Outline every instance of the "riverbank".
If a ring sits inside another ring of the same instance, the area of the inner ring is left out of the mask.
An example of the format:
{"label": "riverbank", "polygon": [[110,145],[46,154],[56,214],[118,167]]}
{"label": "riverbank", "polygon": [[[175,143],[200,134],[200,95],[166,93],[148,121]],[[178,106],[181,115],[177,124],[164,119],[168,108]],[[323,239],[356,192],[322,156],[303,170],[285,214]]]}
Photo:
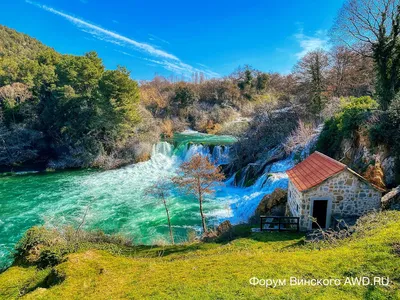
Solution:
{"label": "riverbank", "polygon": [[[186,299],[191,298],[214,299],[258,299],[263,298],[276,299],[289,298],[304,299],[312,297],[327,299],[395,299],[400,297],[400,282],[398,276],[400,269],[400,212],[391,211],[364,217],[351,237],[339,241],[335,244],[304,244],[304,237],[298,234],[278,233],[251,233],[249,227],[243,226],[237,227],[232,241],[224,240],[213,243],[190,243],[172,246],[136,247],[120,247],[118,251],[87,249],[68,255],[65,261],[53,267],[40,269],[33,265],[15,265],[0,275],[0,298],[12,299],[23,296],[29,299],[92,298],[101,299],[120,298]],[[364,276],[369,278],[380,277],[389,277],[390,282],[387,286],[383,285],[369,286],[344,284],[346,278],[358,278]],[[341,285],[290,285],[289,281],[290,277],[307,280],[316,279],[341,279]],[[260,281],[256,286],[250,283],[252,277],[255,284],[256,279],[286,279],[286,284],[267,289]]]}
{"label": "riverbank", "polygon": [[[0,229],[0,265],[11,265],[14,245],[31,226],[46,224],[51,227],[79,224],[88,208],[88,213],[85,218],[84,228],[88,230],[98,229],[110,234],[120,233],[137,244],[168,243],[168,228],[163,207],[155,207],[151,200],[145,194],[146,189],[159,179],[173,177],[181,163],[198,154],[208,156],[213,163],[223,166],[230,162],[230,146],[236,139],[230,136],[217,136],[188,131],[180,134],[176,140],[170,143],[164,142],[154,145],[150,160],[113,170],[90,169],[67,171],[43,172],[21,176],[0,176],[0,191],[8,191],[1,194]],[[228,219],[233,223],[246,222],[253,213],[259,201],[265,194],[270,193],[277,187],[284,187],[286,183],[284,176],[278,175],[269,177],[265,176],[260,179],[257,185],[247,188],[235,186],[232,178],[226,181],[224,186],[219,187],[215,195],[206,199],[205,208],[208,224],[211,228]],[[201,234],[197,201],[191,197],[183,194],[176,189],[172,189],[168,200],[174,234],[177,242],[185,242]]]}

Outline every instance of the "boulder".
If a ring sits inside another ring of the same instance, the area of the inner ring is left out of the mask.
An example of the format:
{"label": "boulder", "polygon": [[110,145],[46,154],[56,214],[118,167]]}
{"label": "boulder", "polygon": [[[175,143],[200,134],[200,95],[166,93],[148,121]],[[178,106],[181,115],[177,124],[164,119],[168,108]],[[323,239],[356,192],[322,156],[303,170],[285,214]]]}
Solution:
{"label": "boulder", "polygon": [[384,181],[387,186],[393,186],[396,180],[395,163],[395,157],[390,156],[388,157],[387,157],[382,160],[381,167],[384,173]]}
{"label": "boulder", "polygon": [[264,196],[260,203],[259,204],[255,212],[256,217],[260,216],[261,215],[284,215],[287,201],[287,191],[286,191],[282,189],[278,188],[274,190],[274,192],[268,195]]}
{"label": "boulder", "polygon": [[220,236],[226,233],[229,233],[232,229],[233,227],[228,219],[220,224],[219,225],[216,230],[218,236]]}
{"label": "boulder", "polygon": [[393,189],[382,197],[381,200],[382,207],[386,209],[393,209],[400,210],[400,186],[397,186],[399,187]]}
{"label": "boulder", "polygon": [[215,241],[218,237],[217,232],[215,231],[209,230],[211,231],[208,231],[202,234],[201,239],[202,242],[211,242]]}

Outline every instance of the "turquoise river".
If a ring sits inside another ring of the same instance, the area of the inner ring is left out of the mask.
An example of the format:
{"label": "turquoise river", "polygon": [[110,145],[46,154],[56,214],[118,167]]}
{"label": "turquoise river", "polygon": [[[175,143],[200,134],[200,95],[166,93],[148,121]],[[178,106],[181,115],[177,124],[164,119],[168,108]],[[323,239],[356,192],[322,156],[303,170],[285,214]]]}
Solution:
{"label": "turquoise river", "polygon": [[[163,207],[154,205],[155,200],[146,196],[145,190],[157,181],[174,176],[182,162],[197,154],[206,155],[217,165],[229,164],[230,146],[236,140],[232,137],[207,135],[189,131],[176,136],[175,141],[163,142],[153,146],[151,160],[110,171],[87,170],[40,173],[34,174],[18,174],[0,177],[0,266],[11,264],[13,248],[26,230],[35,225],[43,224],[53,227],[75,225],[81,221],[86,210],[88,211],[84,225],[87,230],[100,229],[108,233],[120,233],[130,238],[137,244],[150,244],[168,241],[168,229]],[[276,163],[251,187],[245,188],[233,186],[233,178],[227,180],[206,203],[205,208],[207,220],[210,226],[215,226],[220,222],[227,219],[234,223],[245,222],[253,213],[261,198],[266,194],[270,193],[277,187],[284,187],[288,184],[285,172],[292,164],[291,159]],[[174,232],[177,241],[185,241],[190,233],[198,235],[200,228],[198,204],[195,199],[172,189],[172,193],[168,200]]]}

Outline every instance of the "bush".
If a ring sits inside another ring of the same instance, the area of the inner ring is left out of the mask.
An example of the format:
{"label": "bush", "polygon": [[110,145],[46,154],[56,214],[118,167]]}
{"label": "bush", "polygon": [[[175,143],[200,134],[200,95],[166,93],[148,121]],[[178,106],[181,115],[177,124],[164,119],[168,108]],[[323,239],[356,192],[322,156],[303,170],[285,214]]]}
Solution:
{"label": "bush", "polygon": [[299,147],[301,148],[304,147],[310,142],[314,135],[315,129],[312,125],[308,124],[305,124],[303,121],[299,120],[298,125],[298,127],[294,130],[293,130],[286,140],[284,146],[285,151],[289,154],[290,153]]}
{"label": "bush", "polygon": [[342,141],[346,138],[351,138],[356,131],[366,124],[368,119],[372,116],[372,111],[378,107],[378,103],[370,97],[366,96],[358,98],[352,97],[348,99],[342,99],[342,107],[340,112],[330,119],[326,121],[317,143],[317,150],[334,157],[339,152]]}
{"label": "bush", "polygon": [[393,100],[387,111],[380,113],[377,117],[375,122],[370,130],[370,138],[374,145],[378,145],[380,144],[387,145],[392,152],[396,158],[396,165],[398,181],[400,181],[400,94],[398,94]]}
{"label": "bush", "polygon": [[55,266],[64,260],[65,255],[82,250],[91,249],[103,249],[115,253],[120,253],[122,248],[132,245],[131,241],[120,235],[109,235],[99,230],[95,231],[82,231],[69,226],[59,230],[47,228],[43,226],[36,226],[28,230],[23,237],[17,244],[15,248],[16,252],[15,257],[18,260],[28,264],[36,265],[40,268],[45,268],[49,266]]}

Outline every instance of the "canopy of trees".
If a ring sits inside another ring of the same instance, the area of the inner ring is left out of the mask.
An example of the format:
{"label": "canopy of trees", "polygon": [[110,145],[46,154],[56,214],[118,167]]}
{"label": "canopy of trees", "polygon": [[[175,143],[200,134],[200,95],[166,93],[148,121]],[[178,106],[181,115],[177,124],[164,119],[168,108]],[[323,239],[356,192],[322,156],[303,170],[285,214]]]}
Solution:
{"label": "canopy of trees", "polygon": [[135,138],[138,125],[140,121],[138,84],[130,78],[130,73],[124,68],[106,71],[101,60],[94,51],[83,56],[61,55],[35,40],[4,27],[0,27],[0,148],[1,158],[0,165],[11,166],[41,160],[46,163],[53,163],[54,167],[79,167],[95,164],[97,160],[105,155],[109,155],[119,147],[123,147],[129,139]]}

